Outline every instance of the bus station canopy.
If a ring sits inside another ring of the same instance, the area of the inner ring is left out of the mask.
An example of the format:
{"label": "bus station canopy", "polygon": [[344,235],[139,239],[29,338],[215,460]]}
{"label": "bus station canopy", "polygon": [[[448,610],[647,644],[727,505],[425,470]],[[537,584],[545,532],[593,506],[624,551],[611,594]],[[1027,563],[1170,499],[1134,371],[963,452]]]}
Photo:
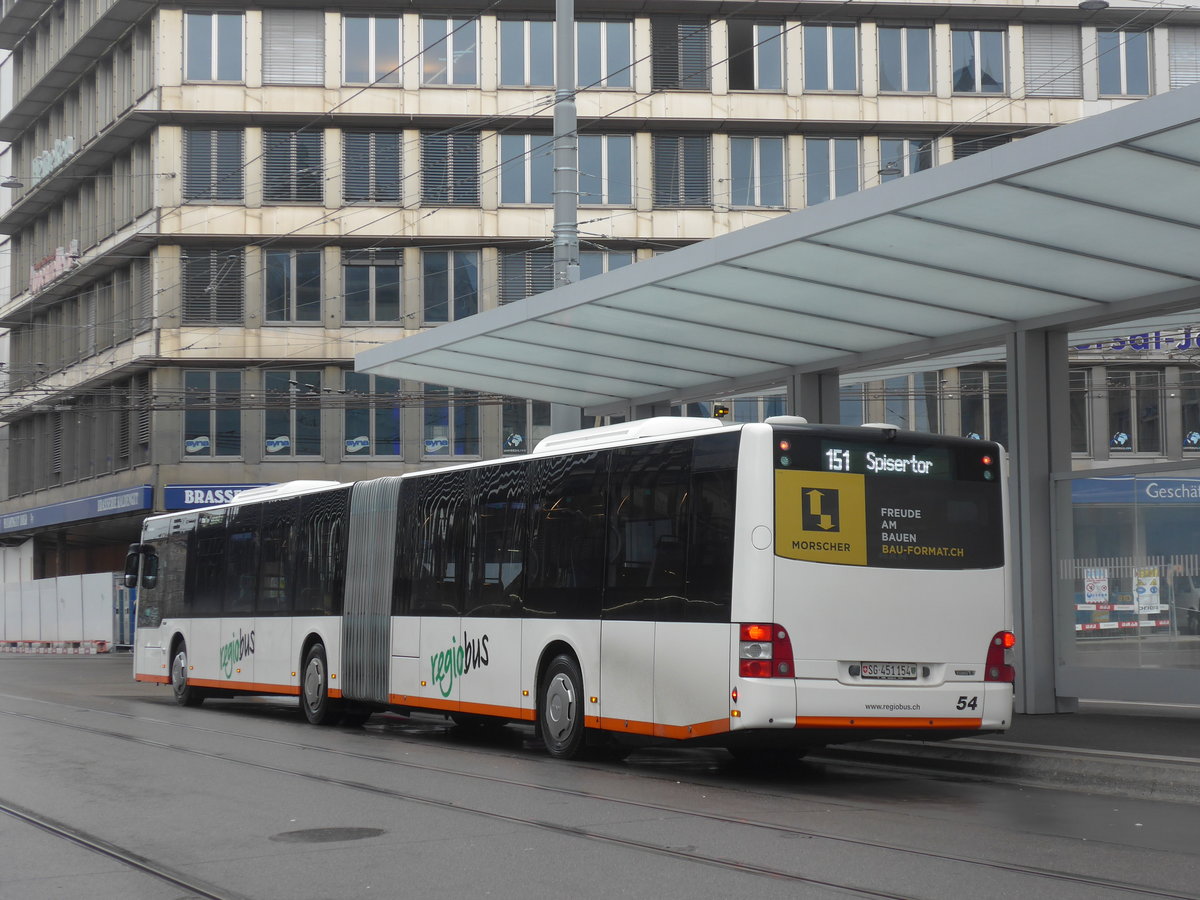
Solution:
{"label": "bus station canopy", "polygon": [[1072,329],[1200,306],[1200,95],[1200,84],[1142,101],[954,162],[445,325],[358,354],[356,367],[363,372],[572,405],[600,415],[638,405],[723,396],[783,383],[790,376],[830,370],[852,370],[1004,342],[1010,333],[1045,328]]}

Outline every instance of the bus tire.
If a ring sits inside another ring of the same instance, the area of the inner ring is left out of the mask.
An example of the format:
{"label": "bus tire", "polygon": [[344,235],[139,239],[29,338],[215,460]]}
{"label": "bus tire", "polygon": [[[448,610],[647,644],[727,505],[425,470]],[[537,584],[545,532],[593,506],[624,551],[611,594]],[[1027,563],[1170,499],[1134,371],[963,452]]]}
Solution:
{"label": "bus tire", "polygon": [[322,643],[314,643],[306,655],[302,675],[300,698],[300,707],[308,722],[315,725],[334,725],[341,719],[341,706],[330,698],[328,692],[328,667],[325,649]]}
{"label": "bus tire", "polygon": [[188,684],[188,661],[186,643],[181,640],[176,646],[171,665],[170,675],[173,694],[176,701],[179,705],[186,707],[198,707],[205,698],[201,690]]}
{"label": "bus tire", "polygon": [[583,749],[585,729],[582,675],[578,663],[572,656],[564,654],[554,658],[546,670],[539,693],[538,716],[539,732],[548,753],[555,758],[570,759],[577,757]]}

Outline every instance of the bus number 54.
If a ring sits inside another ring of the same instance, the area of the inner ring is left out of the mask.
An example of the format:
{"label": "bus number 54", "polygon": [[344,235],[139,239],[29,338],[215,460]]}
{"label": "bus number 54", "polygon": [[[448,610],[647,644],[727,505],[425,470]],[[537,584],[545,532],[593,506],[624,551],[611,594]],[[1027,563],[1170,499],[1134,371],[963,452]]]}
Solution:
{"label": "bus number 54", "polygon": [[969,698],[966,696],[959,696],[956,707],[960,711],[965,709],[976,710],[978,706],[978,697],[974,696]]}

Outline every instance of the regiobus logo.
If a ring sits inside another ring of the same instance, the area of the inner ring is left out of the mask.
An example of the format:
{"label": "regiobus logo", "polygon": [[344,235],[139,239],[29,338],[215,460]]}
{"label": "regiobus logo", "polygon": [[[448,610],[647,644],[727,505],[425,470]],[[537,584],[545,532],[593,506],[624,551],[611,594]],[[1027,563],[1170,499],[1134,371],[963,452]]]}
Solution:
{"label": "regiobus logo", "polygon": [[431,655],[431,679],[437,686],[443,697],[449,697],[452,691],[455,677],[461,678],[475,669],[488,666],[488,635],[473,639],[464,631],[460,645],[455,637],[451,637],[451,647]]}

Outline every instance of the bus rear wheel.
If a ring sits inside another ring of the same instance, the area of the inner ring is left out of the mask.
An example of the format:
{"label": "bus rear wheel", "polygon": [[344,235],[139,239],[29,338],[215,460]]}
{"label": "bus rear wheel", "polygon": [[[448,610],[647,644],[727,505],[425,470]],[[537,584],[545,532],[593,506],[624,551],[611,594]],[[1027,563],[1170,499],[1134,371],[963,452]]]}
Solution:
{"label": "bus rear wheel", "polygon": [[330,698],[328,692],[328,667],[326,653],[323,644],[317,643],[312,646],[306,655],[302,676],[300,706],[308,722],[315,725],[334,725],[341,719],[341,706]]}
{"label": "bus rear wheel", "polygon": [[564,654],[554,658],[549,665],[544,676],[539,694],[538,716],[539,730],[546,749],[550,755],[557,758],[572,759],[579,755],[584,745],[584,722],[583,681],[579,666],[574,657]]}
{"label": "bus rear wheel", "polygon": [[187,707],[197,707],[204,701],[204,695],[201,690],[188,684],[188,673],[189,669],[187,651],[185,642],[180,641],[177,646],[172,660],[170,674],[172,690],[175,700],[179,705]]}

